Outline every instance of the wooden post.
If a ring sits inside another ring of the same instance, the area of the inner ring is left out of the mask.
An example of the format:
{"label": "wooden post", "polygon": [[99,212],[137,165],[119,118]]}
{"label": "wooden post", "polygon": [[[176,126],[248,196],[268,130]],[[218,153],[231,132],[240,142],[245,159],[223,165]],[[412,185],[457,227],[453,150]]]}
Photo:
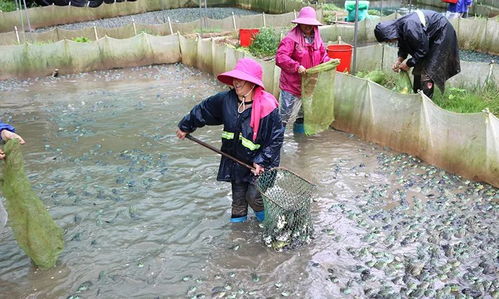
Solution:
{"label": "wooden post", "polygon": [[171,35],[173,35],[174,34],[172,28],[171,20],[169,16],[168,18],[168,22]]}
{"label": "wooden post", "polygon": [[98,37],[98,35],[97,31],[96,26],[93,26],[95,38],[96,42],[99,38]]}
{"label": "wooden post", "polygon": [[135,22],[133,16],[132,19],[132,23],[135,37],[137,35],[137,31]]}
{"label": "wooden post", "polygon": [[20,39],[18,31],[17,26],[14,26],[15,31],[18,44],[20,44]]}
{"label": "wooden post", "polygon": [[295,20],[297,17],[296,10],[293,10]]}
{"label": "wooden post", "polygon": [[266,13],[262,12],[263,23],[263,27],[266,27],[266,21],[265,14]]}

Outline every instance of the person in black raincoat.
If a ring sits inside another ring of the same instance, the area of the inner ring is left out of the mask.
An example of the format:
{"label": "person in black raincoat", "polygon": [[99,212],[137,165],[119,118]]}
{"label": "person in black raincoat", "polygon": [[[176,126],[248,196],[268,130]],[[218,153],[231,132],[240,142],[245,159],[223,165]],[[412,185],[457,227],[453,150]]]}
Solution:
{"label": "person in black raincoat", "polygon": [[264,207],[262,198],[254,183],[255,177],[260,174],[266,169],[277,167],[280,161],[280,152],[284,138],[284,129],[279,114],[277,100],[269,93],[265,92],[262,77],[263,72],[261,67],[256,61],[244,58],[239,60],[234,70],[221,74],[217,77],[221,82],[233,86],[231,90],[219,93],[206,99],[192,109],[178,124],[177,136],[181,139],[198,128],[208,125],[223,125],[222,140],[222,151],[254,167],[253,171],[222,155],[218,173],[217,180],[231,182],[232,186],[232,211],[231,222],[243,222],[247,220],[248,204],[253,209],[258,221],[264,221]]}
{"label": "person in black raincoat", "polygon": [[[442,14],[428,10],[418,10],[412,13],[393,21],[387,21],[379,23],[376,27],[374,31],[376,38],[379,42],[392,42],[397,40],[399,49],[398,58],[393,67],[394,71],[402,70],[407,71],[413,66],[414,83],[413,85],[414,93],[421,89],[428,97],[432,97],[435,83],[443,93],[445,86],[445,81],[460,72],[460,65],[458,45],[455,31],[453,27],[449,22]],[[411,58],[406,60],[409,53]]]}

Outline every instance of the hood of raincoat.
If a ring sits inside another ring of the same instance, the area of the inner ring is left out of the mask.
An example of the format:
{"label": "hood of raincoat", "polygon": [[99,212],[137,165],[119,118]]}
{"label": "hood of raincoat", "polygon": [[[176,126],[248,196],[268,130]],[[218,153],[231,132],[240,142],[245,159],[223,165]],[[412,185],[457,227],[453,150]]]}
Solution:
{"label": "hood of raincoat", "polygon": [[394,21],[390,21],[379,23],[375,28],[374,33],[376,38],[378,42],[386,42],[393,39],[399,38],[399,37],[396,20]]}

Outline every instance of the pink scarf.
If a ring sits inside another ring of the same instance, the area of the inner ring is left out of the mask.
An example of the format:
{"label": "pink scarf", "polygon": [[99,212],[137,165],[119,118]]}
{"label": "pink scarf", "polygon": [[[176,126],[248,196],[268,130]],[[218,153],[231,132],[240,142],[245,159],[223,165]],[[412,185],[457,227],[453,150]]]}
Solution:
{"label": "pink scarf", "polygon": [[275,109],[278,107],[278,103],[273,95],[265,91],[259,86],[255,88],[253,96],[253,104],[251,114],[251,118],[250,125],[253,129],[253,141],[256,141],[257,135],[259,130],[260,120],[268,115]]}
{"label": "pink scarf", "polygon": [[[313,52],[319,51],[323,42],[321,38],[318,26],[314,26],[314,40],[312,44],[308,44],[305,39],[303,32],[298,25],[287,33],[287,37],[288,37],[299,45],[301,49],[306,49],[312,47]],[[321,63],[323,61],[318,61],[316,55],[305,55],[300,63],[307,68],[315,66]]]}
{"label": "pink scarf", "polygon": [[[300,28],[298,24],[297,26],[288,32],[287,36],[297,43],[302,47],[304,47],[308,45],[305,40],[303,31]],[[319,26],[314,26],[314,41],[312,45],[314,50],[319,50],[322,43],[323,43],[320,34],[318,27]]]}

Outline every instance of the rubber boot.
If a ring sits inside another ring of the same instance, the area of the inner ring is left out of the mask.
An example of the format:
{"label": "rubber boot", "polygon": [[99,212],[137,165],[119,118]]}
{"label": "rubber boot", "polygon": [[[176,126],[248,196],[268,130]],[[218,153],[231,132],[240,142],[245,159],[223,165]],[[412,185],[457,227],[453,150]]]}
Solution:
{"label": "rubber boot", "polygon": [[293,128],[293,133],[296,133],[301,134],[305,133],[304,130],[304,124],[302,123],[300,124],[294,123]]}
{"label": "rubber boot", "polygon": [[255,212],[255,215],[258,221],[259,222],[260,222],[264,221],[265,217],[265,211],[263,210],[264,211]]}
{"label": "rubber boot", "polygon": [[247,216],[242,216],[240,217],[234,217],[230,219],[230,222],[233,223],[241,223],[246,221],[247,220]]}
{"label": "rubber boot", "polygon": [[304,119],[302,118],[298,118],[293,125],[293,133],[303,134],[305,133],[304,128]]}

